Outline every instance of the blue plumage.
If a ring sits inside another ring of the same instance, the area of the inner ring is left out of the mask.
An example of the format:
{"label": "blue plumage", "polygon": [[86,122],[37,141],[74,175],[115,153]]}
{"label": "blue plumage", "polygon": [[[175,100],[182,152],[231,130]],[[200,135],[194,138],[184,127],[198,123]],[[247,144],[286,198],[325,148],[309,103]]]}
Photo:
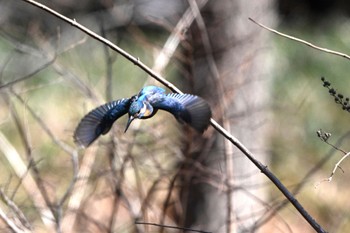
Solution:
{"label": "blue plumage", "polygon": [[114,122],[120,117],[128,113],[129,119],[125,131],[126,132],[129,126],[134,119],[146,119],[154,116],[159,109],[170,112],[175,118],[181,122],[185,122],[201,133],[207,128],[210,122],[211,114],[210,108],[206,101],[197,96],[188,94],[175,94],[177,93],[166,94],[164,89],[156,86],[147,86],[142,89],[139,94],[127,99],[123,99],[111,102],[98,107],[87,114],[80,122],[74,133],[74,138],[76,143],[82,146],[87,147],[102,134],[108,133]]}
{"label": "blue plumage", "polygon": [[169,112],[173,114],[180,122],[184,122],[188,124],[201,133],[207,128],[210,122],[211,115],[211,111],[209,106],[206,101],[199,97],[194,95],[186,94],[182,94],[173,93],[166,95],[166,97],[160,101],[155,102],[153,105],[156,108],[164,110]]}
{"label": "blue plumage", "polygon": [[89,146],[91,143],[101,135],[108,133],[113,124],[115,120],[124,115],[128,112],[131,103],[135,97],[128,99],[123,99],[115,101],[110,102],[96,108],[88,113],[80,122],[75,131],[74,135],[74,139],[76,143],[85,147]]}

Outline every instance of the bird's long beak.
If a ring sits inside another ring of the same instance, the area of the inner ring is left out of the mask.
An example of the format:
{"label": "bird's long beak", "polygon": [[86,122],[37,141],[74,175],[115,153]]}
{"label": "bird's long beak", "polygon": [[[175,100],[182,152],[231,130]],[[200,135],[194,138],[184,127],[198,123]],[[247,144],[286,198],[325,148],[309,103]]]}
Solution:
{"label": "bird's long beak", "polygon": [[134,117],[130,115],[124,132],[125,133],[129,127],[131,123],[135,118]]}

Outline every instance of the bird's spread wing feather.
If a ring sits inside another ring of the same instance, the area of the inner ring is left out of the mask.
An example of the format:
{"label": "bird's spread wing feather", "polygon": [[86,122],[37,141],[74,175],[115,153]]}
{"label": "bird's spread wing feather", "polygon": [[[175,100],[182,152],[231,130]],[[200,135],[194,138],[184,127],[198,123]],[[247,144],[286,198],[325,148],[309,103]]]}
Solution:
{"label": "bird's spread wing feather", "polygon": [[102,134],[106,134],[110,129],[115,121],[120,117],[127,113],[132,100],[132,98],[128,99],[122,99],[115,101],[110,102],[96,108],[91,111],[86,115],[84,117],[80,122],[75,131],[74,135],[74,139],[77,144],[86,147],[88,146],[96,139]]}
{"label": "bird's spread wing feather", "polygon": [[182,94],[172,93],[166,95],[157,102],[153,102],[153,106],[163,110],[165,110],[171,113],[181,122],[185,122],[201,133],[209,126],[210,122],[211,114],[211,110],[207,102],[203,99],[197,96],[188,94]]}

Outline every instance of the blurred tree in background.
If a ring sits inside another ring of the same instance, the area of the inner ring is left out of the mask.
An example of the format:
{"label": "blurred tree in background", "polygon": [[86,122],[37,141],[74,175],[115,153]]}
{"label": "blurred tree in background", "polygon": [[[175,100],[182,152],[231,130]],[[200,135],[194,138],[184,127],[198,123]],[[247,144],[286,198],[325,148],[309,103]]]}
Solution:
{"label": "blurred tree in background", "polygon": [[[82,116],[95,107],[110,100],[133,96],[145,85],[151,84],[161,86],[132,63],[70,25],[37,8],[18,0],[0,0],[0,165],[2,173],[0,180],[0,203],[1,230],[20,232],[73,232],[180,232],[160,225],[184,227],[210,232],[314,232],[311,228],[279,192],[242,153],[226,141],[211,126],[202,136],[176,122],[170,114],[161,112],[150,120],[134,122],[130,130],[124,134],[125,118],[119,119],[109,134],[101,138],[85,151],[75,147],[72,137],[74,130]],[[331,183],[321,183],[315,188],[316,183],[328,177],[341,154],[320,140],[315,134],[320,127],[333,135],[329,140],[347,152],[348,132],[347,125],[349,115],[333,102],[319,78],[324,75],[335,88],[346,95],[348,81],[342,76],[348,66],[347,60],[307,48],[303,45],[273,35],[249,21],[248,16],[274,28],[279,21],[279,30],[322,46],[347,53],[350,35],[348,14],[350,4],[345,1],[276,1],[268,0],[247,2],[243,0],[195,1],[136,0],[132,1],[81,1],[55,0],[42,3],[91,29],[121,47],[178,86],[185,92],[200,95],[210,103],[214,118],[241,141],[288,186],[313,217],[330,232],[345,232],[350,226],[347,196],[348,160],[342,164],[343,173],[338,170]],[[145,225],[140,223],[156,223],[160,226]]]}

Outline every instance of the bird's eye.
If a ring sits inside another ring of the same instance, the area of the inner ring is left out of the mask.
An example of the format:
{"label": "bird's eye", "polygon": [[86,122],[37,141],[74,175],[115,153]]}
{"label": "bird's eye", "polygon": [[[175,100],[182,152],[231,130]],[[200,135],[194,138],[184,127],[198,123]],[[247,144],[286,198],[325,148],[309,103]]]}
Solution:
{"label": "bird's eye", "polygon": [[140,115],[141,109],[140,109],[132,115],[135,117],[138,117]]}
{"label": "bird's eye", "polygon": [[136,114],[137,116],[141,116],[139,115],[143,116],[147,109],[147,105],[145,104],[143,104],[142,108],[140,108]]}

